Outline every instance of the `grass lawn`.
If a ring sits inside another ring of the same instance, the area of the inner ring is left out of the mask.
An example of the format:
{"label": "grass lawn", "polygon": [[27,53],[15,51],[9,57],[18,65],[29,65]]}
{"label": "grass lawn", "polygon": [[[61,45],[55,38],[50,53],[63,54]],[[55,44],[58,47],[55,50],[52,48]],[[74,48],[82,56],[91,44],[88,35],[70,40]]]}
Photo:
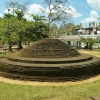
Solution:
{"label": "grass lawn", "polygon": [[[95,80],[97,81],[87,83],[79,84],[72,85],[50,86],[35,86],[35,85],[33,86],[25,85],[11,84],[3,82],[0,82],[0,100],[80,100],[84,98],[89,98],[91,96],[100,95],[100,80]],[[83,51],[89,54],[91,54],[95,55],[100,56],[100,53],[98,52],[99,53],[92,51],[93,52]],[[81,50],[80,52],[82,52]]]}
{"label": "grass lawn", "polygon": [[0,53],[0,57],[3,57],[5,54],[4,53]]}
{"label": "grass lawn", "polygon": [[98,95],[100,94],[100,80],[99,80],[97,81],[96,81],[88,83],[74,85],[62,86],[36,86],[20,85],[12,84],[0,82],[0,100],[81,100],[82,98],[86,98],[91,96]]}

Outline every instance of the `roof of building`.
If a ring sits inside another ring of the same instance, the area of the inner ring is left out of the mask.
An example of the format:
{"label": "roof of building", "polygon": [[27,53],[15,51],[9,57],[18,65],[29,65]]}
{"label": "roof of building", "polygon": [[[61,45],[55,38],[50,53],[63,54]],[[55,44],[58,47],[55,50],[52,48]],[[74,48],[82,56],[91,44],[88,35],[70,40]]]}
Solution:
{"label": "roof of building", "polygon": [[79,41],[81,39],[80,35],[63,35],[57,39],[60,39],[68,41]]}

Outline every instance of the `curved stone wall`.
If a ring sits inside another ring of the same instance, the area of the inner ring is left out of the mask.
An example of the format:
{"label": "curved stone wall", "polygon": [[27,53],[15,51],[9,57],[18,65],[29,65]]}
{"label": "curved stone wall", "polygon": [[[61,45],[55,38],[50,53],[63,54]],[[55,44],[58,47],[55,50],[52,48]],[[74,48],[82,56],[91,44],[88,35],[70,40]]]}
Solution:
{"label": "curved stone wall", "polygon": [[[67,59],[67,58],[60,60],[50,59],[44,60],[46,59],[34,59],[28,58],[26,59],[22,57],[18,58],[17,58],[16,53],[15,56],[12,53],[12,56],[11,55],[11,54],[6,57],[8,58],[4,58],[0,59],[0,75],[6,77],[14,79],[26,80],[35,81],[73,81],[85,79],[91,77],[95,75],[100,74],[100,59],[96,57],[92,56],[87,56],[89,55],[83,54],[81,54],[81,57],[78,57],[77,60],[72,57]],[[11,57],[13,56],[14,58],[16,55],[16,58],[16,59]],[[50,63],[45,63],[45,62],[49,62]],[[54,62],[58,61],[57,62],[57,63]],[[63,63],[60,62],[63,61]],[[53,61],[53,65],[52,63]],[[85,56],[86,55],[86,58]],[[83,58],[84,57],[84,60]]]}

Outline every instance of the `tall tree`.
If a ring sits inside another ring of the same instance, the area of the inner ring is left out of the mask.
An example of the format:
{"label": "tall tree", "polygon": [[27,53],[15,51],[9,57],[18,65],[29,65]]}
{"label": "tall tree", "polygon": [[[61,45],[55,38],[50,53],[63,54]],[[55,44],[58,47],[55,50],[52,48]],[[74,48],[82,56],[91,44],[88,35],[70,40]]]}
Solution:
{"label": "tall tree", "polygon": [[12,52],[12,43],[16,38],[17,37],[15,31],[16,28],[14,28],[14,23],[13,23],[15,19],[15,17],[13,15],[9,14],[4,14],[4,16],[1,20],[0,27],[1,27],[0,32],[0,34],[2,41],[9,44],[9,51]]}
{"label": "tall tree", "polygon": [[15,12],[17,15],[17,17],[19,21],[19,24],[20,28],[19,26],[17,33],[18,31],[18,45],[19,45],[18,49],[22,49],[23,48],[22,43],[22,37],[25,32],[25,28],[24,30],[23,27],[24,26],[26,25],[23,25],[23,21],[24,12],[22,11],[16,10]]}
{"label": "tall tree", "polygon": [[50,37],[53,38],[57,38],[59,36],[58,32],[58,28],[56,24],[53,24],[50,28],[50,34],[51,32]]}
{"label": "tall tree", "polygon": [[[22,4],[18,1],[10,1],[5,3],[6,8],[8,8],[9,12],[12,8],[13,12],[13,16],[14,16],[16,12],[17,16],[18,20],[22,20],[24,15],[24,11],[26,10],[26,5],[27,3],[26,2]],[[20,32],[18,33],[19,41],[18,40],[19,44],[19,49],[22,49],[21,40],[22,28],[22,24],[20,23],[19,27],[20,25]]]}
{"label": "tall tree", "polygon": [[67,2],[68,4],[68,0],[44,0],[44,2],[47,6],[47,8],[45,12],[43,9],[43,12],[47,14],[48,24],[48,29],[50,32],[50,27],[53,22],[59,22],[57,23],[61,22],[65,22],[65,21],[69,19],[67,18],[71,18],[68,16],[70,16],[69,12],[70,8],[66,8],[65,6]]}

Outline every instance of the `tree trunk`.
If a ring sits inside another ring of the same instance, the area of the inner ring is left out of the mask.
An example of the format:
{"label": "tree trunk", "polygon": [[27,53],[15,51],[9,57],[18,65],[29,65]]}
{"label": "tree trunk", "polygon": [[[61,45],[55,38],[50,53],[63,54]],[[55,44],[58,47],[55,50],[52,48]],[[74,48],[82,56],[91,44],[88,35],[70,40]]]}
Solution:
{"label": "tree trunk", "polygon": [[18,48],[19,50],[23,48],[21,40],[21,36],[19,34],[18,46]]}
{"label": "tree trunk", "polygon": [[81,42],[79,42],[79,49],[81,49]]}
{"label": "tree trunk", "polygon": [[90,48],[89,47],[88,43],[86,43],[86,49]]}
{"label": "tree trunk", "polygon": [[79,42],[77,40],[77,50],[79,47]]}
{"label": "tree trunk", "polygon": [[12,52],[12,42],[9,42],[9,51]]}
{"label": "tree trunk", "polygon": [[90,50],[93,50],[93,43],[90,43],[90,47],[89,45]]}
{"label": "tree trunk", "polygon": [[19,50],[23,48],[23,47],[20,40],[18,42],[18,48]]}
{"label": "tree trunk", "polygon": [[68,41],[68,45],[71,46],[71,41]]}

